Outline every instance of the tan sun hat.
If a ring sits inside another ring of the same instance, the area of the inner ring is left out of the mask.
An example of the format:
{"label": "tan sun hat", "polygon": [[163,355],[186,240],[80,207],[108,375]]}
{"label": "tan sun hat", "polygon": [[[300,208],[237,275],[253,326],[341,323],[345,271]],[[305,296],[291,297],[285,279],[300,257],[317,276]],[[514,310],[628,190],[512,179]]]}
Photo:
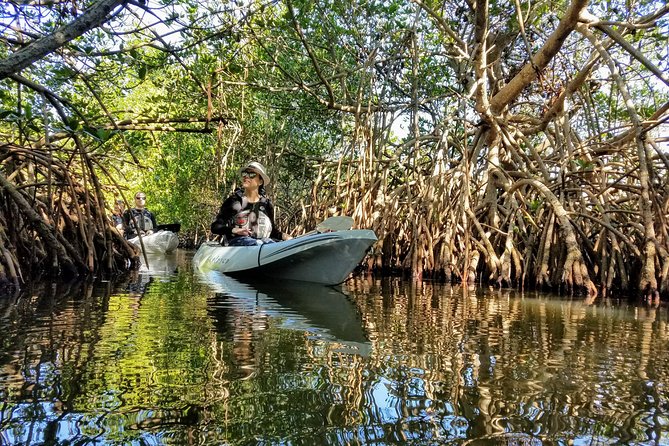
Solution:
{"label": "tan sun hat", "polygon": [[270,183],[270,179],[266,172],[266,171],[263,165],[259,163],[254,161],[255,162],[250,162],[245,165],[239,170],[239,174],[246,170],[252,170],[258,173],[262,177],[264,186],[266,186]]}

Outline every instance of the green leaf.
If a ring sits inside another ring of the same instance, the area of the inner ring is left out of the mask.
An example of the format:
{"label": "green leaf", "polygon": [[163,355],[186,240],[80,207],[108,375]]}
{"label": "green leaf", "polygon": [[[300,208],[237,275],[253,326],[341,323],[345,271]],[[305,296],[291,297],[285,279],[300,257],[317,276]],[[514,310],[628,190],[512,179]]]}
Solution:
{"label": "green leaf", "polygon": [[145,80],[148,70],[147,65],[145,64],[141,64],[139,69],[138,72],[138,76],[141,81]]}
{"label": "green leaf", "polygon": [[70,78],[74,76],[75,74],[74,70],[68,67],[63,66],[56,69],[53,72],[55,75],[61,78]]}
{"label": "green leaf", "polygon": [[92,137],[97,139],[97,129],[93,127],[88,126],[84,126],[86,127],[83,127],[83,132],[88,135]]}
{"label": "green leaf", "polygon": [[536,200],[532,200],[529,204],[529,207],[532,212],[536,212],[539,208],[543,202],[543,200],[538,199],[534,199]]}
{"label": "green leaf", "polygon": [[110,139],[115,133],[115,131],[113,130],[102,129],[98,129],[96,133],[97,137],[100,141],[104,142]]}
{"label": "green leaf", "polygon": [[578,169],[582,171],[587,170],[592,170],[594,166],[595,165],[591,162],[586,160],[580,159],[574,159],[573,161],[578,167]]}
{"label": "green leaf", "polygon": [[38,133],[41,132],[42,129],[35,124],[35,122],[31,121],[32,122],[28,122],[27,127],[28,128]]}
{"label": "green leaf", "polygon": [[66,124],[71,130],[75,131],[80,128],[80,123],[77,118],[71,117],[69,119],[68,117]]}
{"label": "green leaf", "polygon": [[31,120],[33,118],[33,114],[32,107],[29,105],[25,105],[22,111],[23,117],[23,118],[27,120]]}

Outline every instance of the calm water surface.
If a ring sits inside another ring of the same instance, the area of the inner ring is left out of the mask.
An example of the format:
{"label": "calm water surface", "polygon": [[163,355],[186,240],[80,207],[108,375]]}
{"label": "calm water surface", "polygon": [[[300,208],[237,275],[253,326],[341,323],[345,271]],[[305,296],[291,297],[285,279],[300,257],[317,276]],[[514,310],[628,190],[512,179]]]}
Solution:
{"label": "calm water surface", "polygon": [[612,300],[586,305],[582,300],[537,294],[425,284],[413,285],[396,280],[354,280],[337,289],[301,284],[247,285],[218,274],[201,275],[190,268],[190,253],[180,252],[176,256],[150,260],[151,268],[114,283],[35,286],[30,292],[0,299],[0,443],[10,445],[170,444],[291,445],[347,444],[589,445],[618,444],[669,445],[669,311],[666,305],[655,307]]}

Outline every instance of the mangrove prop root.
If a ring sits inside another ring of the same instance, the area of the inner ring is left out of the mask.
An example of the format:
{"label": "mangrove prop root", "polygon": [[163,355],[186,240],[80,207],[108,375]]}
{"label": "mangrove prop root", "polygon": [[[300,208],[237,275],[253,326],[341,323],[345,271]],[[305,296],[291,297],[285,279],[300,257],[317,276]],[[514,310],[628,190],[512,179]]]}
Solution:
{"label": "mangrove prop root", "polygon": [[[137,253],[111,225],[106,216],[100,185],[89,171],[90,165],[79,164],[72,160],[66,164],[42,151],[4,144],[0,149],[0,162],[4,168],[0,174],[0,227],[0,238],[2,275],[0,279],[19,287],[27,278],[25,273],[67,277],[96,273],[107,273],[111,274],[137,264]],[[82,181],[82,177],[88,177],[90,181]]]}

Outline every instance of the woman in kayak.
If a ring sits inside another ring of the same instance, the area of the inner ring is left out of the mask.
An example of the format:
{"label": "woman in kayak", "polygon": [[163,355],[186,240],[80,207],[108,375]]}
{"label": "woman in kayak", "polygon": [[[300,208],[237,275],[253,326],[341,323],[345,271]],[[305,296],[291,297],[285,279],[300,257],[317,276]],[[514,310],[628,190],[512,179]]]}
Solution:
{"label": "woman in kayak", "polygon": [[223,236],[223,243],[232,246],[251,246],[281,240],[287,240],[293,238],[288,234],[280,232],[274,222],[274,209],[272,204],[265,194],[265,186],[269,185],[270,180],[263,165],[257,162],[250,162],[239,170],[242,181],[242,187],[238,189],[224,201],[214,221],[211,225],[211,232]]}

